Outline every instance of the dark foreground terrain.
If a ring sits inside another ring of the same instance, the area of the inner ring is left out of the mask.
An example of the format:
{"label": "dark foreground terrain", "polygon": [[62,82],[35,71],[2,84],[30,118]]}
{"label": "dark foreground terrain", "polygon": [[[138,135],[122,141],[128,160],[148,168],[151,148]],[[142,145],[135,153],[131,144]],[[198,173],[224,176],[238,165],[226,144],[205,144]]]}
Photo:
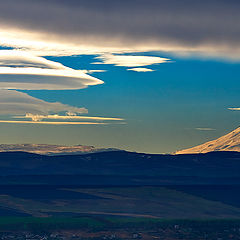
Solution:
{"label": "dark foreground terrain", "polygon": [[69,217],[94,216],[141,217],[155,219],[235,219],[240,218],[240,185],[228,186],[224,185],[212,186],[188,186],[117,186],[113,187],[105,186],[57,186],[35,185],[5,185],[0,187],[0,216],[20,216],[43,217]]}
{"label": "dark foreground terrain", "polygon": [[88,154],[78,155],[48,156],[22,152],[4,152],[0,153],[0,179],[2,184],[30,184],[81,185],[164,185],[168,184],[172,185],[181,184],[240,184],[240,152],[214,152],[203,154],[172,155],[154,154],[148,154],[120,151],[112,151],[107,152],[101,152]]}
{"label": "dark foreground terrain", "polygon": [[227,152],[187,155],[155,155],[115,151],[113,152],[104,152],[81,155],[51,156],[45,156],[20,152],[0,153],[0,239],[89,239],[190,239],[194,240],[203,239],[215,240],[240,239],[240,153],[232,152]]}
{"label": "dark foreground terrain", "polygon": [[84,186],[18,185],[1,185],[0,190],[0,239],[56,240],[91,239],[143,239],[150,240],[154,239],[177,240],[217,240],[240,239],[240,215],[239,198],[240,186],[219,185],[195,186],[197,185],[153,186]]}
{"label": "dark foreground terrain", "polygon": [[165,220],[141,218],[111,218],[107,217],[103,218],[96,217],[66,218],[26,218],[0,218],[0,239],[12,239],[53,240],[72,240],[77,239],[86,240],[93,239],[97,240],[110,239],[143,239],[150,240],[154,239],[171,240],[176,239],[193,240],[213,240],[240,239],[240,220],[184,220]]}
{"label": "dark foreground terrain", "polygon": [[208,240],[217,239],[215,240],[224,239],[240,239],[240,220],[234,220],[169,220],[171,221],[164,220],[140,218],[111,218],[107,217],[103,218],[93,217],[89,218],[85,217],[77,218],[28,218],[0,218],[0,239],[26,239],[39,240],[43,239],[48,240],[72,240],[80,239],[84,240],[91,239],[99,240],[104,239],[144,239],[148,240],[157,239],[171,240],[176,239],[194,240],[210,239]]}

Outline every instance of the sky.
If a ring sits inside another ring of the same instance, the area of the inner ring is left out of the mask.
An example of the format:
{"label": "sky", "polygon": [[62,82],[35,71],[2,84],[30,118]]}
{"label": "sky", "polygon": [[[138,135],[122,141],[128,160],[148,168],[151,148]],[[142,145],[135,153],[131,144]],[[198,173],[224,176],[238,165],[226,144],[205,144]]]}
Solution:
{"label": "sky", "polygon": [[0,143],[40,143],[74,145],[91,145],[102,148],[117,148],[132,151],[155,153],[169,153],[203,143],[221,136],[238,127],[240,118],[239,80],[240,60],[240,29],[239,1],[227,0],[189,1],[165,0],[125,0],[121,1],[103,0],[41,0],[37,1],[27,0],[9,0],[0,2]]}

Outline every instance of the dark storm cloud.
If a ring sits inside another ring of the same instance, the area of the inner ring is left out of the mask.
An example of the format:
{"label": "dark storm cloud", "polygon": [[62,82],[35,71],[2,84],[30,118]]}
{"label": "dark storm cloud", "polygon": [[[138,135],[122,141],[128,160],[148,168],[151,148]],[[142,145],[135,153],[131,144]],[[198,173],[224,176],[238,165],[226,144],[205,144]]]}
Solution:
{"label": "dark storm cloud", "polygon": [[123,1],[105,0],[43,0],[39,1],[27,0],[9,0],[0,2],[0,21],[1,25],[14,26],[23,29],[40,32],[48,35],[48,38],[58,39],[60,41],[69,41],[82,44],[89,43],[93,43],[99,46],[104,46],[110,44],[113,46],[125,46],[152,45],[159,46],[159,51],[163,45],[182,47],[189,49],[208,45],[212,47],[221,46],[223,51],[239,48],[240,32],[240,16],[239,12],[240,8],[240,1],[226,0],[227,1],[217,0],[198,1],[188,0],[127,0]]}

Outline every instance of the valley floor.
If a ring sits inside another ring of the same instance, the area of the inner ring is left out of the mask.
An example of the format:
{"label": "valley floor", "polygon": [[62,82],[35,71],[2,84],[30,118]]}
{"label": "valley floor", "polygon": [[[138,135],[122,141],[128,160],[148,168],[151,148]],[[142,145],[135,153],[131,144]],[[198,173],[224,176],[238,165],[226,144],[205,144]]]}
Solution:
{"label": "valley floor", "polygon": [[240,218],[240,186],[195,186],[156,186],[120,187],[106,187],[60,186],[38,185],[10,185],[0,186],[0,216],[14,216],[19,217],[23,216],[44,217],[68,217],[91,216],[100,216],[137,217],[168,219],[225,219]]}
{"label": "valley floor", "polygon": [[40,219],[30,217],[26,218],[9,218],[3,229],[3,219],[0,219],[0,239],[33,240],[105,240],[109,239],[122,240],[139,239],[150,240],[154,239],[167,240],[178,240],[182,239],[187,240],[219,240],[240,239],[240,220],[172,220],[168,221],[164,220],[155,220],[144,218],[92,218],[79,218],[75,219],[67,218],[60,218]]}
{"label": "valley floor", "polygon": [[0,239],[37,240],[75,240],[80,239],[84,240],[91,239],[99,240],[104,239],[130,239],[195,240],[217,240],[240,239],[240,185],[212,185],[138,186],[91,186],[67,186],[35,185],[0,185]]}

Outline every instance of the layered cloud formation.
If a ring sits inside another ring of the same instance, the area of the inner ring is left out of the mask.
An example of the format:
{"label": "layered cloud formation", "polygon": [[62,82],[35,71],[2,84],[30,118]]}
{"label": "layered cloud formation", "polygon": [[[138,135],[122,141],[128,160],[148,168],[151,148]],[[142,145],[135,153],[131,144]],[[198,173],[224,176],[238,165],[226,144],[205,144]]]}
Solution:
{"label": "layered cloud formation", "polygon": [[46,115],[50,113],[57,113],[61,112],[68,113],[75,113],[80,114],[89,112],[88,111],[88,110],[84,108],[80,108],[74,107],[57,102],[53,103],[51,103],[29,96],[28,94],[12,90],[0,90],[0,115],[14,115],[18,114],[21,115],[25,115],[28,113]]}
{"label": "layered cloud formation", "polygon": [[90,85],[95,85],[104,83],[102,81],[95,78],[84,73],[84,71],[79,70],[75,70],[65,66],[59,63],[47,60],[44,58],[35,56],[25,52],[20,51],[8,50],[0,50],[0,89],[10,89],[39,90],[43,89],[48,90],[75,89],[85,88]]}
{"label": "layered cloud formation", "polygon": [[[168,62],[167,58],[144,56],[136,56],[136,52],[157,51],[163,51],[186,56],[195,55],[206,57],[222,57],[228,60],[240,60],[240,28],[238,23],[240,19],[239,11],[240,7],[240,2],[233,0],[210,0],[204,1],[180,0],[133,0],[129,1],[97,0],[43,0],[39,1],[25,0],[9,0],[0,2],[0,46],[15,49],[13,50],[0,50],[0,115],[19,115],[34,122],[40,122],[44,124],[42,120],[71,120],[67,113],[76,114],[75,119],[81,120],[78,114],[87,112],[86,108],[78,108],[59,103],[50,103],[13,90],[52,90],[81,89],[92,85],[103,84],[101,80],[88,75],[96,70],[89,71],[85,70],[76,70],[65,66],[59,63],[47,60],[43,56],[64,56],[90,54],[98,54],[96,58],[99,64],[111,64],[117,66],[127,67],[129,71],[142,72],[149,72],[154,71],[146,66]],[[238,110],[236,107],[230,110]],[[100,119],[90,119],[96,121]]]}
{"label": "layered cloud formation", "polygon": [[[0,118],[0,123],[12,123],[31,124],[36,123],[40,124],[61,125],[99,125],[106,124],[110,123],[114,121],[119,121],[121,122],[125,119],[119,118],[98,117],[84,116],[80,116],[77,114],[85,114],[89,111],[85,108],[80,108],[71,106],[57,102],[51,103],[29,96],[28,94],[12,90],[0,90],[0,115],[10,116],[11,120],[1,120]],[[61,113],[63,115],[55,114],[57,113]],[[12,120],[12,118],[17,119],[19,120]],[[23,120],[20,119],[27,119]],[[49,121],[42,121],[47,120]]]}
{"label": "layered cloud formation", "polygon": [[51,0],[32,1],[28,0],[9,0],[0,2],[0,28],[1,44],[26,49],[41,55],[62,55],[91,53],[152,51],[169,51],[181,54],[199,54],[205,56],[220,56],[231,59],[239,59],[240,47],[239,23],[240,17],[239,13],[240,2],[233,0],[212,0],[198,1],[186,0],[182,1],[176,0],[147,0],[116,1],[108,0],[65,0],[61,1]]}
{"label": "layered cloud formation", "polygon": [[[12,123],[31,124],[36,123],[40,124],[63,125],[85,125],[108,124],[103,121],[121,121],[124,119],[116,118],[95,117],[85,116],[79,116],[79,114],[85,114],[89,111],[85,108],[74,107],[58,102],[51,103],[30,96],[26,93],[20,92],[15,90],[51,90],[74,89],[79,89],[88,87],[90,85],[102,84],[102,81],[86,74],[87,70],[75,70],[65,66],[57,62],[50,61],[42,57],[35,56],[27,52],[14,50],[0,50],[0,116],[8,116],[9,120],[0,119],[0,123]],[[19,120],[12,120],[11,118],[15,118]],[[21,120],[23,118],[26,120]]]}

